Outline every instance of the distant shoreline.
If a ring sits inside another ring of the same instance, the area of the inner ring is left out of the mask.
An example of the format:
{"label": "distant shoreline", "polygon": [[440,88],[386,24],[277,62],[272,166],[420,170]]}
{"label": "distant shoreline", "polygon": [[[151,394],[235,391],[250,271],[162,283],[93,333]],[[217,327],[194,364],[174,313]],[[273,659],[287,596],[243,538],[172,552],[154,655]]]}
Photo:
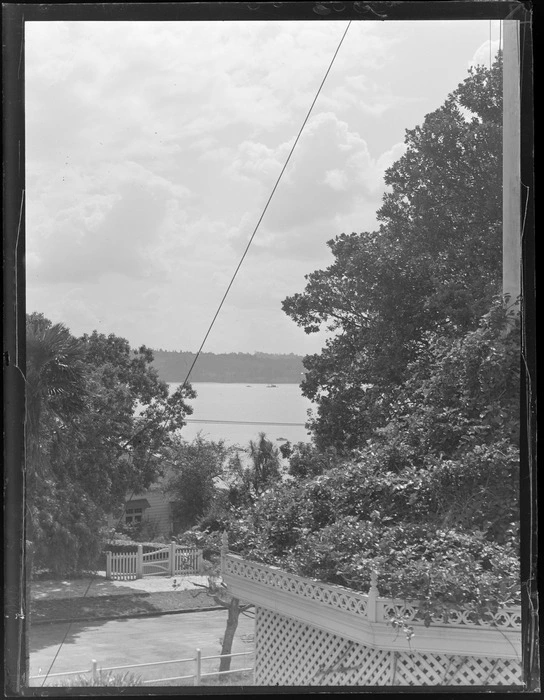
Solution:
{"label": "distant shoreline", "polygon": [[[271,384],[267,381],[265,382],[251,381],[230,381],[215,379],[217,380],[193,380],[189,379],[189,384],[231,384],[253,386],[268,386]],[[299,385],[301,380],[297,381],[276,381],[275,385]],[[163,380],[170,384],[180,384],[185,380]],[[271,385],[270,388],[274,388]]]}
{"label": "distant shoreline", "polygon": [[[195,383],[254,384],[278,385],[283,384],[299,384],[306,373],[302,357],[293,354],[287,355],[260,353],[228,353],[222,354],[204,353],[200,355],[191,375],[191,381]],[[161,380],[172,383],[181,383],[185,379],[194,359],[194,354],[184,351],[177,352],[160,350],[153,350],[154,357],[153,364]],[[180,379],[171,379],[176,376]]]}

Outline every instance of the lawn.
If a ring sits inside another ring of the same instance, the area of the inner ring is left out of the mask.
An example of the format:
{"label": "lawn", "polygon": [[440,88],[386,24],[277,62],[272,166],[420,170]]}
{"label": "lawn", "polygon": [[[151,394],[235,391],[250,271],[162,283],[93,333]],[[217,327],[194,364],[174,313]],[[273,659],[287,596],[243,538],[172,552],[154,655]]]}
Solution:
{"label": "lawn", "polygon": [[144,614],[158,614],[167,612],[188,610],[197,611],[205,608],[216,607],[213,600],[204,593],[195,594],[195,590],[181,590],[177,591],[140,593],[103,596],[48,599],[34,600],[31,604],[31,617],[32,623],[66,620],[110,619],[122,617],[129,617]]}

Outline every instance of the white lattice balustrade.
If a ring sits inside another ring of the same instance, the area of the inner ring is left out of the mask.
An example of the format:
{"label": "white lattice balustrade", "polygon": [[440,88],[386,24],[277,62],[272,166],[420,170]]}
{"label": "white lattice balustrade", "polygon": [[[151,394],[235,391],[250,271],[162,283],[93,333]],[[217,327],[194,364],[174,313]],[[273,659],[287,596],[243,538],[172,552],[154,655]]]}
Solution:
{"label": "white lattice balustrade", "polygon": [[323,630],[263,608],[256,608],[256,648],[255,683],[259,685],[366,686],[423,686],[427,685],[478,686],[503,686],[522,685],[521,666],[518,660],[437,653],[403,652],[367,647]]}
{"label": "white lattice balustrade", "polygon": [[268,587],[296,595],[308,600],[358,615],[366,616],[367,604],[367,596],[339,586],[334,586],[287,573],[277,568],[247,561],[231,555],[227,555],[224,560],[224,569],[223,574],[228,574],[259,583]]}
{"label": "white lattice balustrade", "polygon": [[[409,624],[424,625],[423,620],[418,617],[418,603],[413,601],[400,602],[375,596],[374,597],[339,586],[327,584],[298,576],[270,566],[246,560],[231,554],[223,556],[223,570],[225,574],[261,584],[276,590],[282,591],[344,611],[363,616],[368,618],[371,606],[375,603],[374,621],[388,622],[393,617],[403,616]],[[521,611],[519,607],[502,609],[487,620],[471,621],[470,611],[452,610],[448,613],[447,625],[454,626],[486,627],[518,630],[521,624]],[[440,618],[435,618],[436,624],[444,621]]]}
{"label": "white lattice balustrade", "polygon": [[[369,594],[365,594],[297,576],[273,567],[245,560],[228,553],[225,546],[222,552],[222,578],[232,594],[256,605],[256,657],[255,676],[257,685],[373,686],[394,685],[510,686],[522,684],[521,661],[521,614],[519,608],[501,610],[490,620],[474,621],[468,611],[452,611],[447,620],[435,620],[427,628],[418,617],[418,604],[412,601],[402,602],[378,597],[375,574]],[[414,629],[412,638],[391,625],[392,618],[401,618]]]}
{"label": "white lattice balustrade", "polygon": [[[451,626],[473,627],[480,628],[496,628],[518,630],[521,625],[521,611],[519,607],[501,609],[486,620],[473,620],[470,610],[450,610],[445,621],[442,616],[432,616],[433,622],[437,624],[445,623]],[[401,603],[379,598],[377,619],[386,621],[394,617],[401,617],[410,624],[424,624],[418,609],[417,603],[410,601]]]}

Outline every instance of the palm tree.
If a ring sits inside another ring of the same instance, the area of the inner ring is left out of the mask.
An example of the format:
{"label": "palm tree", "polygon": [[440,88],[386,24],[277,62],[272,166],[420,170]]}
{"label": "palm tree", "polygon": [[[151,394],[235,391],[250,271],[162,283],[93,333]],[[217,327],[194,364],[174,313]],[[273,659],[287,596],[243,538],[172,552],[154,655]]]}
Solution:
{"label": "palm tree", "polygon": [[41,314],[34,313],[27,316],[26,427],[27,464],[32,471],[38,468],[42,460],[40,445],[44,430],[44,411],[46,410],[59,425],[69,423],[85,409],[85,384],[84,347],[80,341],[73,337],[65,326],[59,323],[54,325]]}
{"label": "palm tree", "polygon": [[[52,432],[55,423],[60,427],[69,423],[85,409],[85,386],[84,347],[68,330],[63,324],[53,324],[41,314],[34,313],[26,316],[26,410],[25,433],[26,457],[26,491],[27,495],[25,532],[26,548],[26,600],[30,602],[30,582],[32,578],[35,542],[37,525],[35,509],[37,479],[42,477],[46,470],[45,443],[51,436],[48,431]],[[25,621],[27,640],[30,632],[30,610],[27,610]],[[27,675],[29,667],[29,648],[27,645],[25,662]]]}
{"label": "palm tree", "polygon": [[280,475],[280,466],[281,462],[279,449],[267,438],[265,432],[260,432],[259,437],[257,441],[250,440],[249,445],[249,454],[252,461],[253,483],[256,494],[260,492],[272,481],[279,479]]}

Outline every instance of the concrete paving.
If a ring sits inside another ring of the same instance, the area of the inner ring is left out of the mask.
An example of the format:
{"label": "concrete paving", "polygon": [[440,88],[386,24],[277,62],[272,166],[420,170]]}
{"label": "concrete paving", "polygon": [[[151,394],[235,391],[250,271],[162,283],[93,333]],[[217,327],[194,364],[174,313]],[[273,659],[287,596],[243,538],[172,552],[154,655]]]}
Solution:
{"label": "concrete paving", "polygon": [[72,579],[55,581],[47,580],[31,582],[31,598],[38,600],[60,598],[105,596],[166,591],[173,591],[173,581],[177,583],[177,590],[197,588],[197,584],[206,585],[208,581],[207,577],[195,575],[181,576],[147,576],[143,578],[130,581],[116,581],[106,579],[105,572],[99,572],[92,578]]}
{"label": "concrete paving", "polygon": [[[219,655],[225,629],[227,614],[226,610],[210,612],[201,612],[136,619],[122,619],[99,622],[60,624],[55,623],[36,626],[31,630],[30,649],[30,676],[47,673],[62,640],[66,638],[50,673],[90,669],[92,660],[96,659],[99,668],[110,668],[116,666],[193,658],[196,648],[200,648],[203,656]],[[194,671],[194,662],[180,662],[175,664],[126,670],[150,680],[190,674]],[[241,614],[232,650],[233,654],[253,650],[254,620]],[[231,668],[253,667],[253,657],[233,657]],[[219,659],[203,660],[203,672],[218,671]],[[46,686],[57,686],[66,681],[66,677],[61,679],[52,677],[45,682]],[[30,680],[30,685],[38,686],[42,684],[43,679]],[[191,680],[179,681],[179,685],[193,685]]]}

